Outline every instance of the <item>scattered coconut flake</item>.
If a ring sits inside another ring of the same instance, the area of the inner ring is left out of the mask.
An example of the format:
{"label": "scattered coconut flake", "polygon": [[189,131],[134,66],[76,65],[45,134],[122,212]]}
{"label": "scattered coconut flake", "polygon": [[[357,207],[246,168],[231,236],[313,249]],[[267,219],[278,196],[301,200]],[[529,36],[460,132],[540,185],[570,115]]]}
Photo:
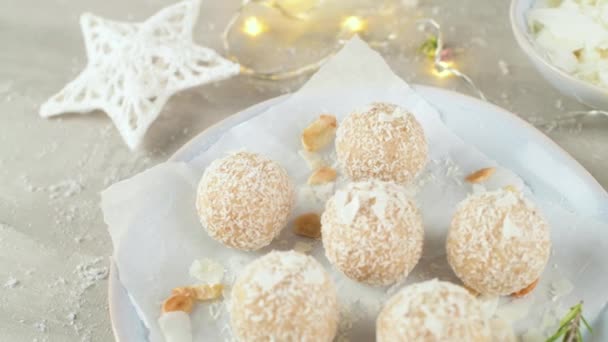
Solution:
{"label": "scattered coconut flake", "polygon": [[70,325],[74,325],[75,321],[76,321],[77,315],[76,313],[72,312],[67,315],[67,318]]}
{"label": "scattered coconut flake", "polygon": [[13,277],[9,277],[7,281],[4,283],[4,287],[7,288],[12,288],[10,289],[17,287],[20,283],[21,282],[17,279]]}
{"label": "scattered coconut flake", "polygon": [[261,287],[263,291],[269,291],[277,284],[284,279],[284,275],[277,272],[271,269],[264,269],[266,270],[261,270],[255,274],[254,278],[252,279],[254,283]]}
{"label": "scattered coconut flake", "polygon": [[511,220],[510,215],[506,215],[503,221],[502,230],[502,237],[505,239],[509,239],[513,237],[521,237],[522,235],[522,230]]}
{"label": "scattered coconut flake", "polygon": [[391,122],[395,120],[395,118],[393,115],[389,115],[383,112],[381,112],[380,114],[379,112],[378,120],[381,122]]}
{"label": "scattered coconut flake", "polygon": [[182,311],[175,311],[171,312],[163,313],[158,320],[159,325],[166,342],[192,342],[192,332],[191,321],[189,315]]}
{"label": "scattered coconut flake", "polygon": [[194,260],[190,267],[189,272],[190,276],[198,280],[204,284],[218,284],[222,282],[224,275],[224,267],[216,261],[210,259],[204,258],[205,259]]}
{"label": "scattered coconut flake", "polygon": [[380,220],[384,220],[385,219],[386,209],[388,202],[388,197],[386,193],[381,191],[379,191],[374,193],[375,201],[371,208],[374,213]]}
{"label": "scattered coconut flake", "polygon": [[105,266],[97,265],[104,259],[100,257],[92,260],[88,262],[84,262],[80,264],[76,267],[75,273],[79,275],[82,280],[83,280],[82,287],[86,289],[92,286],[96,283],[107,278],[109,273],[109,269]]}
{"label": "scattered coconut flake", "polygon": [[510,72],[509,68],[507,64],[504,60],[499,60],[498,63],[499,68],[503,76],[505,76],[509,74]]}
{"label": "scattered coconut flake", "polygon": [[347,204],[341,207],[335,206],[338,210],[338,215],[342,223],[347,225],[352,224],[359,210],[360,206],[360,202],[358,196],[354,196],[351,201]]}
{"label": "scattered coconut flake", "polygon": [[556,301],[560,298],[569,294],[573,291],[574,285],[567,279],[562,277],[562,278],[558,280],[551,283],[550,290],[551,297],[552,301]]}
{"label": "scattered coconut flake", "polygon": [[40,332],[45,333],[47,330],[47,325],[46,320],[42,320],[38,322],[36,322],[34,323],[34,327]]}

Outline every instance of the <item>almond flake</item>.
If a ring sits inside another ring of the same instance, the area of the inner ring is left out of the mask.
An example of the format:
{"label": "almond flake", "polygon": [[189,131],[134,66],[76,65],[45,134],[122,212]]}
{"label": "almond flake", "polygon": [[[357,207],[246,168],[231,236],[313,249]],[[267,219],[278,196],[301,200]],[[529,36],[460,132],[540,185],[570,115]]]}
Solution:
{"label": "almond flake", "polygon": [[215,284],[211,285],[206,284],[200,285],[183,287],[179,287],[172,290],[172,295],[179,295],[189,297],[201,301],[210,300],[215,299],[221,296],[224,288],[222,284]]}
{"label": "almond flake", "polygon": [[162,305],[162,313],[172,312],[177,311],[182,311],[187,313],[191,313],[192,311],[194,301],[192,297],[188,295],[180,293],[181,294],[174,294],[164,301]]}
{"label": "almond flake", "polygon": [[294,221],[294,233],[298,235],[316,239],[321,237],[321,227],[320,216],[315,213],[307,213],[297,217]]}
{"label": "almond flake", "polygon": [[537,285],[539,281],[539,279],[538,279],[533,282],[533,283],[529,285],[525,288],[512,294],[512,296],[517,298],[521,298],[525,296],[531,292]]}
{"label": "almond flake", "polygon": [[337,121],[334,115],[320,115],[320,117],[303,130],[301,138],[302,144],[306,151],[313,152],[321,149],[331,143],[334,138],[337,127]]}
{"label": "almond flake", "polygon": [[336,170],[330,167],[321,167],[313,172],[309,178],[307,182],[310,185],[318,185],[327,183],[332,182],[336,179],[337,175]]}
{"label": "almond flake", "polygon": [[466,181],[470,183],[478,183],[482,182],[486,180],[493,175],[496,171],[497,170],[493,167],[489,167],[491,168],[483,168],[476,171],[472,173],[465,178]]}

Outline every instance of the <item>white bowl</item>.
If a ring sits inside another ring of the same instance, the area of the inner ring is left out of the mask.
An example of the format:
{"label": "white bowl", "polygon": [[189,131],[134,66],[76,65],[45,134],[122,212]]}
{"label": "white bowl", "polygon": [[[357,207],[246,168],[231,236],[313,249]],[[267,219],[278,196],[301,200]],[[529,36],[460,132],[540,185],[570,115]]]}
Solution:
{"label": "white bowl", "polygon": [[597,109],[608,109],[608,90],[601,87],[579,79],[569,74],[555,66],[545,59],[539,51],[534,47],[533,40],[529,33],[527,22],[527,13],[536,0],[512,0],[510,10],[510,17],[512,29],[519,45],[533,63],[537,69],[549,83],[563,94],[573,98],[582,103]]}

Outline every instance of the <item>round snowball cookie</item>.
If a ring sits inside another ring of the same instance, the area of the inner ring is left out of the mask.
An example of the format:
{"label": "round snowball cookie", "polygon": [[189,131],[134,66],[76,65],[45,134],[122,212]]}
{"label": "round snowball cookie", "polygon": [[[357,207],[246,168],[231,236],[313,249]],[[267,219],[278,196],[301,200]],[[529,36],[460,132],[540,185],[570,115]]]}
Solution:
{"label": "round snowball cookie", "polygon": [[411,341],[463,341],[480,342],[491,341],[491,333],[489,324],[480,304],[466,289],[450,283],[436,280],[432,280],[405,287],[388,301],[377,318],[376,327],[376,342]]}
{"label": "round snowball cookie", "polygon": [[348,277],[357,281],[376,286],[389,285],[407,276],[420,259],[424,234],[421,216],[418,210],[405,194],[405,189],[397,183],[377,181],[350,183],[346,188],[337,191],[328,201],[321,219],[322,229],[322,239],[327,257],[331,263]]}
{"label": "round snowball cookie", "polygon": [[247,266],[236,281],[231,292],[230,311],[232,331],[239,342],[258,341],[278,341],[331,342],[336,334],[339,317],[336,289],[329,275],[317,261],[311,257],[294,251],[282,252],[274,251],[256,260]]}
{"label": "round snowball cookie", "polygon": [[354,112],[344,119],[337,130],[335,143],[336,147],[337,158],[345,173],[354,181],[373,179],[396,182],[406,184],[411,182],[426,165],[428,151],[427,142],[422,127],[413,115],[402,108],[393,104],[381,103],[374,103],[363,109]]}
{"label": "round snowball cookie", "polygon": [[268,245],[280,232],[286,224],[294,203],[294,190],[287,173],[279,164],[267,158],[257,154],[246,152],[238,152],[211,163],[204,173],[198,187],[196,204],[201,223],[211,237],[229,247],[244,250],[256,250]]}
{"label": "round snowball cookie", "polygon": [[526,288],[539,278],[549,259],[551,245],[549,227],[534,205],[517,190],[500,189],[495,191],[479,193],[470,196],[459,205],[453,218],[447,235],[447,255],[448,261],[457,276],[470,288],[482,294],[499,295],[508,295]]}

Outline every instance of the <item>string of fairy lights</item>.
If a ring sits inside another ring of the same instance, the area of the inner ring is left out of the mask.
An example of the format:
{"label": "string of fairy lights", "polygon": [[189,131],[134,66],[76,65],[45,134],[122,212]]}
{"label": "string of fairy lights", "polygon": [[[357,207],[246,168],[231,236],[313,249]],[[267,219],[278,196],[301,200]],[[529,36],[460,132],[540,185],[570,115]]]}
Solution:
{"label": "string of fairy lights", "polygon": [[[356,34],[364,34],[368,28],[368,20],[362,16],[352,15],[344,17],[340,22],[340,28],[335,38],[336,45],[328,54],[304,65],[279,71],[264,71],[256,67],[245,64],[233,50],[230,38],[231,34],[237,30],[248,37],[255,38],[267,32],[270,28],[264,20],[256,16],[251,15],[245,16],[247,5],[254,4],[276,11],[285,19],[296,21],[305,21],[310,19],[312,12],[320,7],[325,0],[243,0],[240,6],[230,19],[222,34],[222,41],[227,57],[241,66],[241,73],[255,78],[269,80],[281,80],[295,77],[316,71],[330,58],[337,53],[346,41]],[[451,49],[445,47],[441,25],[433,19],[428,18],[417,21],[425,30],[429,30],[431,34],[419,50],[432,61],[432,74],[438,78],[455,77],[468,86],[474,94],[484,101],[488,101],[483,92],[468,75],[457,68],[452,57]],[[540,121],[533,123],[539,127],[544,127],[574,120],[579,118],[599,116],[608,116],[608,111],[594,109],[587,111],[574,111],[568,112],[564,115],[555,117],[550,121]],[[390,42],[394,37],[387,36],[386,40],[376,41],[367,40],[367,43],[373,46],[383,46]]]}

